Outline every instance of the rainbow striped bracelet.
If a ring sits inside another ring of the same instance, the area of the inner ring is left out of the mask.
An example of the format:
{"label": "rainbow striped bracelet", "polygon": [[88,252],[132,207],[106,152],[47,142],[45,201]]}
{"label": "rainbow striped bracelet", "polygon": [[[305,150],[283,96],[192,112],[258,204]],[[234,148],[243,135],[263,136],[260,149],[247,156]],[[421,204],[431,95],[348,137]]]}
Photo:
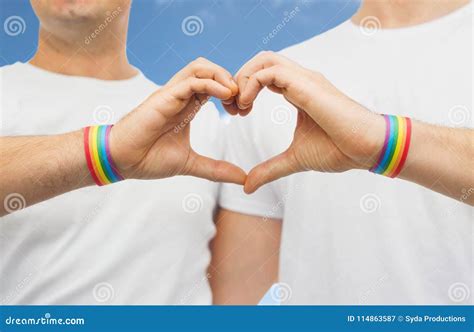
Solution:
{"label": "rainbow striped bracelet", "polygon": [[101,126],[92,126],[84,128],[84,149],[88,168],[93,179],[98,186],[102,186],[120,181],[124,179],[120,174],[114,164],[110,152],[109,141],[110,131],[113,125],[105,125]]}
{"label": "rainbow striped bracelet", "polygon": [[412,126],[410,118],[390,115],[384,115],[386,126],[386,131],[384,144],[379,158],[376,164],[370,170],[371,172],[394,178],[399,175],[405,163],[407,158],[411,140],[411,128]]}

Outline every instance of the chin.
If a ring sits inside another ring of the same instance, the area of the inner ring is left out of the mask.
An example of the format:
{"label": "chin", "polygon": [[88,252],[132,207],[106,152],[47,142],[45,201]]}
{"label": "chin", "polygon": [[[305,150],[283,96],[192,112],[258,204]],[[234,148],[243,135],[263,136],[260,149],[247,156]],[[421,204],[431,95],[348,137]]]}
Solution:
{"label": "chin", "polygon": [[119,7],[123,8],[129,5],[130,1],[118,0],[32,0],[31,4],[39,19],[50,20],[78,22],[91,21],[99,20],[106,17],[111,11],[115,10]]}

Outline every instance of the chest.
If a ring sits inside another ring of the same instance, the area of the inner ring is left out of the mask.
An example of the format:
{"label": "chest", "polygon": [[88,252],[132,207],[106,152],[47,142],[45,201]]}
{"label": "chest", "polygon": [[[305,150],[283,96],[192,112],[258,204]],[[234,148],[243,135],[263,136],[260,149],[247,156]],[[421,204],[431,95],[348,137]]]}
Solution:
{"label": "chest", "polygon": [[424,122],[448,126],[472,126],[471,118],[472,106],[472,53],[464,47],[464,43],[454,36],[451,40],[445,40],[425,42],[421,41],[418,45],[412,44],[408,47],[399,43],[378,45],[361,45],[359,49],[355,49],[348,55],[349,50],[337,54],[329,59],[326,57],[310,65],[315,70],[320,70],[340,89],[353,99],[377,113],[405,115]]}

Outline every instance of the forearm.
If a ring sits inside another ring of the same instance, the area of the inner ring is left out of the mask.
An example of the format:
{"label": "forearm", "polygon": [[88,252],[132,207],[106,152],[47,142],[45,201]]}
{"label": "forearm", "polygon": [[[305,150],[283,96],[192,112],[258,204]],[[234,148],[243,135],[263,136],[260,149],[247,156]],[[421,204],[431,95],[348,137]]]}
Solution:
{"label": "forearm", "polygon": [[93,181],[89,174],[83,146],[83,137],[82,130],[70,133],[51,136],[38,136],[6,137],[0,138],[0,190],[2,201],[6,204],[1,204],[0,215],[2,216],[10,212],[6,200],[9,194],[22,195],[27,206],[40,202],[61,194],[83,187],[92,185]]}
{"label": "forearm", "polygon": [[474,202],[474,195],[470,194],[474,187],[474,131],[470,129],[464,129],[441,127],[422,123],[417,121],[413,121],[412,138],[411,146],[405,166],[399,177],[419,184],[433,190],[473,206]]}
{"label": "forearm", "polygon": [[211,276],[210,281],[213,293],[213,304],[257,304],[268,290],[278,280],[278,267],[281,227],[281,220],[270,219],[265,221],[260,217],[246,215],[222,209],[218,214],[216,223],[217,229],[217,234],[212,244],[212,260],[209,272]]}

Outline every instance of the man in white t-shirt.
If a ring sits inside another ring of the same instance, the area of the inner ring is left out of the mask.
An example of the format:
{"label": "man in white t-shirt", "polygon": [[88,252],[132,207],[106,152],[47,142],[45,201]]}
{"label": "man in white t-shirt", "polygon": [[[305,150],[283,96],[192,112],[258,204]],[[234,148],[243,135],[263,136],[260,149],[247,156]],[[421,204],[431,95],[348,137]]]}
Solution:
{"label": "man in white t-shirt", "polygon": [[[394,180],[359,170],[340,174],[332,174],[313,172],[298,173],[261,187],[256,193],[246,197],[239,186],[223,185],[220,203],[224,210],[220,212],[217,237],[214,241],[212,266],[215,272],[212,278],[215,302],[220,303],[255,303],[275,279],[281,281],[273,296],[287,304],[472,304],[473,261],[472,246],[473,209],[465,202],[472,201],[473,183],[467,183],[465,188],[448,194],[458,201],[434,192],[447,192],[440,177],[427,188],[400,180]],[[382,2],[366,1],[351,20],[332,30],[281,52],[305,68],[321,73],[345,94],[374,112],[406,116],[428,123],[454,127],[472,127],[472,5],[466,1],[435,2],[427,1]],[[248,170],[287,149],[293,138],[297,112],[281,95],[266,91],[259,95],[248,117],[235,120],[228,131],[226,153],[228,159]],[[360,130],[355,123],[353,132]]]}
{"label": "man in white t-shirt", "polygon": [[[219,138],[220,127],[218,111],[209,103],[193,119],[191,134],[188,126],[207,95],[227,99],[235,90],[229,72],[201,58],[187,66],[160,89],[129,63],[126,56],[126,38],[130,5],[130,0],[111,1],[31,1],[40,22],[38,50],[29,63],[17,63],[0,69],[1,90],[1,145],[0,182],[2,202],[0,226],[0,304],[210,304],[212,298],[208,280],[207,268],[210,261],[209,243],[215,232],[213,216],[217,198],[217,184],[197,177],[242,183],[246,175],[233,166],[198,155],[219,159],[223,153]],[[128,180],[104,187],[94,186],[86,165],[81,127],[116,123],[110,134],[110,151],[118,168]],[[132,179],[155,179],[159,181],[140,181]],[[178,177],[172,175],[195,175]]]}

